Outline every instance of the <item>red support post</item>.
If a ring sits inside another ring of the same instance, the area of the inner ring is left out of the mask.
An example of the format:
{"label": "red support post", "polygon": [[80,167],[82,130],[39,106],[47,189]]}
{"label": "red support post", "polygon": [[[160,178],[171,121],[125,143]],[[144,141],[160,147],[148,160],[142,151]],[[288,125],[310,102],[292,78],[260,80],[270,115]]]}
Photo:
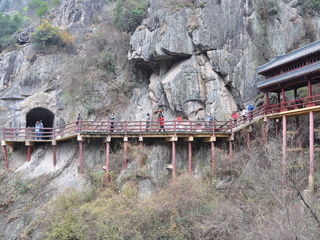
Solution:
{"label": "red support post", "polygon": [[287,158],[287,121],[286,116],[283,116],[282,123],[282,135],[283,139],[282,154],[283,173],[283,176],[285,176],[285,169]]}
{"label": "red support post", "polygon": [[32,148],[31,150],[32,147],[31,146],[27,146],[27,161],[30,162],[31,160],[31,154]]}
{"label": "red support post", "polygon": [[277,92],[277,97],[279,105],[281,102],[280,92]]}
{"label": "red support post", "polygon": [[309,190],[313,190],[314,188],[314,151],[314,113],[311,111],[310,110],[309,117],[309,137],[310,147],[309,145],[310,150],[310,154],[309,179]]}
{"label": "red support post", "polygon": [[192,143],[190,140],[188,143],[188,171],[189,175],[192,175]]}
{"label": "red support post", "polygon": [[215,164],[216,160],[215,162],[216,158],[215,147],[215,142],[213,141],[211,141],[211,166],[212,174],[216,173],[215,172],[215,165],[216,163]]}
{"label": "red support post", "polygon": [[124,139],[124,144],[123,155],[124,165],[124,169],[128,168],[127,167],[128,159],[128,140],[126,139]]}
{"label": "red support post", "polygon": [[298,93],[298,89],[295,88],[294,91],[294,99],[297,99]]}
{"label": "red support post", "polygon": [[312,85],[310,81],[308,81],[308,97],[312,97],[313,96]]}
{"label": "red support post", "polygon": [[176,179],[176,142],[174,141],[172,141],[172,176],[174,182]]}
{"label": "red support post", "polygon": [[308,101],[312,103],[308,103],[307,106],[307,107],[311,107],[316,105],[313,103],[312,104],[313,98],[312,99],[313,93],[311,81],[308,81],[308,97],[309,97]]}
{"label": "red support post", "polygon": [[286,111],[287,110],[285,102],[286,102],[286,97],[285,90],[286,89],[282,88],[282,95],[281,93],[282,97],[282,105],[281,103],[282,107],[282,110],[280,111]]}
{"label": "red support post", "polygon": [[85,172],[84,171],[84,144],[82,140],[80,141],[79,142],[79,168],[81,173]]}
{"label": "red support post", "polygon": [[109,173],[110,167],[110,143],[107,139],[106,143],[105,154],[105,179],[106,183],[109,183],[110,179]]}
{"label": "red support post", "polygon": [[55,167],[57,163],[56,156],[56,145],[52,145],[52,149],[53,159],[53,164]]}
{"label": "red support post", "polygon": [[5,145],[2,146],[2,147],[4,155],[4,167],[7,169],[9,169],[9,165],[8,156],[7,146]]}

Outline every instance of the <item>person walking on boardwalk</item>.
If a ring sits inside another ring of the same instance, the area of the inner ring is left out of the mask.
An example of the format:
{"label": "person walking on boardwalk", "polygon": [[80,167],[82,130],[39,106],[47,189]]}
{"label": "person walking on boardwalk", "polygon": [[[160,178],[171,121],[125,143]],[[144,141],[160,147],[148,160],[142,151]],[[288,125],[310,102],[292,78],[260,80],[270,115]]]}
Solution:
{"label": "person walking on boardwalk", "polygon": [[248,107],[249,120],[250,122],[253,118],[253,112],[255,108],[254,108],[253,104],[250,103]]}
{"label": "person walking on boardwalk", "polygon": [[149,128],[151,120],[151,118],[149,113],[147,113],[146,120],[146,132],[149,132]]}
{"label": "person walking on boardwalk", "polygon": [[213,113],[209,113],[208,118],[208,129],[210,129],[214,130],[214,126],[213,125],[215,119],[212,114]]}
{"label": "person walking on boardwalk", "polygon": [[38,121],[36,121],[35,125],[35,129],[36,139],[39,140],[40,138],[40,122]]}
{"label": "person walking on boardwalk", "polygon": [[181,131],[182,125],[181,124],[182,120],[182,116],[179,114],[178,113],[177,122],[177,131]]}
{"label": "person walking on boardwalk", "polygon": [[165,119],[164,121],[164,116],[161,114],[159,118],[159,122],[160,126],[159,131],[160,133],[163,129],[163,132],[165,132],[164,123]]}
{"label": "person walking on boardwalk", "polygon": [[237,111],[233,112],[231,116],[233,121],[234,126],[236,126],[237,122],[239,116],[237,112],[235,112]]}
{"label": "person walking on boardwalk", "polygon": [[76,124],[76,125],[80,124],[81,118],[81,114],[79,113],[77,117]]}
{"label": "person walking on boardwalk", "polygon": [[76,124],[77,132],[80,132],[81,124],[80,125],[81,119],[81,114],[79,113],[77,117]]}
{"label": "person walking on boardwalk", "polygon": [[114,123],[115,119],[114,114],[113,112],[110,117],[110,132],[113,132],[114,130]]}
{"label": "person walking on boardwalk", "polygon": [[41,119],[39,125],[40,123],[40,132],[39,133],[40,139],[42,139],[44,128],[44,126],[42,121]]}

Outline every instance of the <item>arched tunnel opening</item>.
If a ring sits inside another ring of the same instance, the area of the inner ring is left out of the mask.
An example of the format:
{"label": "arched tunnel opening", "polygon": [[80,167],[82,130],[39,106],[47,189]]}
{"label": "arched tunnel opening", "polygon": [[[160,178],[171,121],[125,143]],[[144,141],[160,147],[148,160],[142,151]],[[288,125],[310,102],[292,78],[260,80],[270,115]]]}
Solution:
{"label": "arched tunnel opening", "polygon": [[[54,113],[53,113],[49,110],[45,108],[39,107],[35,108],[34,108],[29,111],[26,116],[26,126],[27,128],[30,127],[34,128],[36,123],[36,122],[42,120],[44,128],[53,128],[54,122]],[[44,136],[45,138],[46,132],[52,131],[49,129],[44,129]]]}

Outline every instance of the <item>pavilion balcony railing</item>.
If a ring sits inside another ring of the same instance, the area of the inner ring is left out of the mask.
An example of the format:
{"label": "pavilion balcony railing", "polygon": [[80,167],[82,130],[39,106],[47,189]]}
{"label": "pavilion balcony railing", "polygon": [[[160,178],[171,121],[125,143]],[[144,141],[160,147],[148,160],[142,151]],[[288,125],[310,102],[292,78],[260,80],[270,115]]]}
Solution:
{"label": "pavilion balcony railing", "polygon": [[298,109],[300,109],[315,106],[320,105],[320,95],[315,95],[313,96],[308,97],[292,100],[288,101],[274,104],[268,106],[264,106],[265,108],[265,114],[271,114]]}

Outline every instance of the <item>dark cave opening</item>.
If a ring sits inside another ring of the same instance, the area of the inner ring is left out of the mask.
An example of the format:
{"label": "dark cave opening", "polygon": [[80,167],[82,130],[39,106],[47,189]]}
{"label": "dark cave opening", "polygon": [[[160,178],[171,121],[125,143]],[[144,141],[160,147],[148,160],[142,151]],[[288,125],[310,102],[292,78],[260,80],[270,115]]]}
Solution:
{"label": "dark cave opening", "polygon": [[34,108],[29,111],[26,116],[26,127],[35,127],[36,121],[38,121],[42,120],[45,129],[46,128],[52,128],[54,123],[54,113],[53,113],[49,110],[45,108],[39,107],[35,108]]}

